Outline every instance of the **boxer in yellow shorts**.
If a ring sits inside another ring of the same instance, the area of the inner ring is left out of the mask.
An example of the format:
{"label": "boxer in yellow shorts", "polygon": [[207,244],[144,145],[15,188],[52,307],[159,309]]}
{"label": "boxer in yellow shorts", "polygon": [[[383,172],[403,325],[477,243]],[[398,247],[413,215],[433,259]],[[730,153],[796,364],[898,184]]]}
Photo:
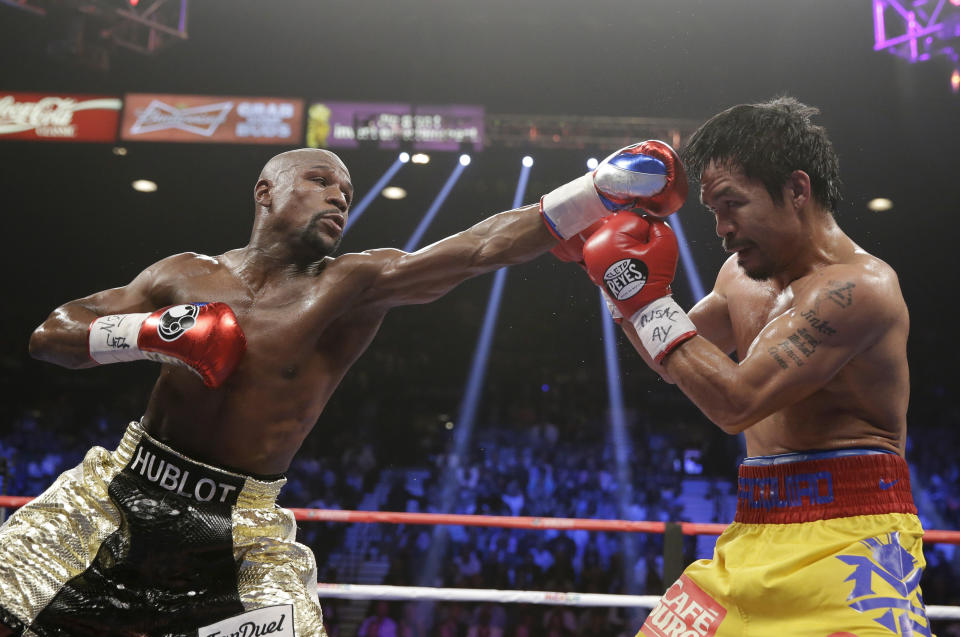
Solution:
{"label": "boxer in yellow shorts", "polygon": [[651,637],[723,635],[855,635],[859,637],[898,635],[931,636],[919,584],[925,562],[922,552],[922,532],[911,497],[909,475],[905,462],[895,454],[871,450],[848,450],[839,452],[801,453],[746,459],[740,468],[738,509],[735,521],[718,539],[714,559],[695,561],[666,593],[648,617],[639,634]]}
{"label": "boxer in yellow shorts", "polygon": [[[582,247],[585,269],[606,294],[615,317],[643,359],[666,380],[674,383],[726,434],[744,434],[748,458],[740,468],[738,513],[735,522],[719,539],[714,559],[695,563],[667,592],[639,632],[650,637],[724,636],[791,637],[930,635],[918,584],[923,565],[920,525],[910,496],[908,468],[903,458],[910,385],[906,349],[910,321],[896,274],[888,264],[858,247],[833,218],[840,200],[838,160],[825,130],[812,122],[817,110],[787,96],[759,104],[741,104],[719,113],[699,128],[681,154],[689,174],[700,178],[700,200],[714,219],[716,232],[730,256],[719,271],[713,290],[686,315],[669,290],[678,258],[678,241],[664,220],[617,214],[589,236]],[[643,273],[625,284],[623,273]]]}

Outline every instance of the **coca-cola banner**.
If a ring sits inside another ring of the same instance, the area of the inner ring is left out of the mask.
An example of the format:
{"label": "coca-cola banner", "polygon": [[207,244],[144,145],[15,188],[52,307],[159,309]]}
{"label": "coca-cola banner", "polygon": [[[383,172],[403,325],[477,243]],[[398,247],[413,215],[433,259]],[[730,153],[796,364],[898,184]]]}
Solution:
{"label": "coca-cola banner", "polygon": [[457,151],[465,146],[482,151],[484,139],[484,108],[476,105],[415,105],[399,103],[369,103],[327,101],[313,103],[308,107],[307,146],[333,148],[354,148],[365,142],[373,144],[380,148],[395,149],[406,143],[413,149]]}
{"label": "coca-cola banner", "polygon": [[293,99],[152,94],[127,94],[121,136],[124,140],[147,141],[278,144],[299,144],[302,131],[303,100]]}
{"label": "coca-cola banner", "polygon": [[112,142],[116,140],[117,128],[122,101],[118,96],[7,92],[0,92],[0,139],[27,139],[34,140]]}

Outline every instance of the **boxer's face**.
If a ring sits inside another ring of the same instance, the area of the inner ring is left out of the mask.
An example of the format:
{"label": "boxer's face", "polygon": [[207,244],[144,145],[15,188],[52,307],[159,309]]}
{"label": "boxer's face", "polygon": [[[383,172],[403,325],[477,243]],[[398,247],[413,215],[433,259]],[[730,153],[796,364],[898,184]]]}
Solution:
{"label": "boxer's face", "polygon": [[798,242],[799,221],[793,210],[784,204],[776,204],[760,180],[749,179],[738,169],[711,163],[703,171],[701,178],[701,201],[715,217],[717,236],[721,238],[724,249],[737,255],[737,263],[750,279],[765,280],[784,269],[797,248]]}
{"label": "boxer's face", "polygon": [[337,248],[341,240],[353,194],[353,187],[346,166],[332,153],[320,150],[300,157],[286,169],[279,173],[272,189],[273,204],[272,211],[277,221],[294,240],[320,257],[332,254]]}

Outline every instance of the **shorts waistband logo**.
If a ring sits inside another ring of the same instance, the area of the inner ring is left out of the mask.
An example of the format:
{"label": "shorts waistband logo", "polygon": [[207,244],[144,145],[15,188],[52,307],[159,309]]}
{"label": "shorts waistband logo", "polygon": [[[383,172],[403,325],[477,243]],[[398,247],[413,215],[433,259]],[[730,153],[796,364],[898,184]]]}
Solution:
{"label": "shorts waistband logo", "polygon": [[245,481],[211,471],[170,454],[155,446],[142,441],[136,448],[132,458],[126,469],[151,483],[180,496],[203,503],[213,502],[234,505]]}
{"label": "shorts waistband logo", "polygon": [[821,505],[834,502],[833,477],[831,471],[821,471],[814,473],[800,473],[793,475],[752,478],[743,476],[738,479],[738,499],[745,500],[748,507],[754,509],[762,508],[766,510],[801,507],[807,505]]}
{"label": "shorts waistband logo", "polygon": [[888,490],[899,482],[899,479],[890,481],[881,478],[879,481],[879,488],[882,490]]}

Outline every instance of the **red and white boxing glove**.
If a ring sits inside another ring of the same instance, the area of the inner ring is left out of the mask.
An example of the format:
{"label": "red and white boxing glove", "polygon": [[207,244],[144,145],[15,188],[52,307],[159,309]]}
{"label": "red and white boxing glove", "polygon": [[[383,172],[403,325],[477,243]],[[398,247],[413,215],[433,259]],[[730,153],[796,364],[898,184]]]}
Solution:
{"label": "red and white boxing glove", "polygon": [[670,146],[657,140],[650,140],[623,148],[603,160],[594,171],[576,179],[543,196],[540,205],[541,214],[550,231],[561,240],[568,240],[613,212],[639,208],[655,216],[665,217],[679,209],[684,203],[688,188],[686,176],[680,159]]}
{"label": "red and white boxing glove", "polygon": [[102,364],[145,359],[184,366],[198,374],[208,387],[215,388],[222,384],[237,366],[246,348],[246,339],[231,308],[224,302],[186,304],[166,307],[151,313],[119,314],[100,317],[91,322],[88,332],[89,354],[95,362]]}
{"label": "red and white boxing glove", "polygon": [[696,327],[672,297],[670,285],[674,277],[678,256],[678,245],[674,234],[666,222],[627,213],[620,213],[610,218],[584,245],[583,252],[586,269],[592,281],[601,288],[612,305],[633,324],[643,345],[653,360],[659,363],[673,349],[696,334]]}

